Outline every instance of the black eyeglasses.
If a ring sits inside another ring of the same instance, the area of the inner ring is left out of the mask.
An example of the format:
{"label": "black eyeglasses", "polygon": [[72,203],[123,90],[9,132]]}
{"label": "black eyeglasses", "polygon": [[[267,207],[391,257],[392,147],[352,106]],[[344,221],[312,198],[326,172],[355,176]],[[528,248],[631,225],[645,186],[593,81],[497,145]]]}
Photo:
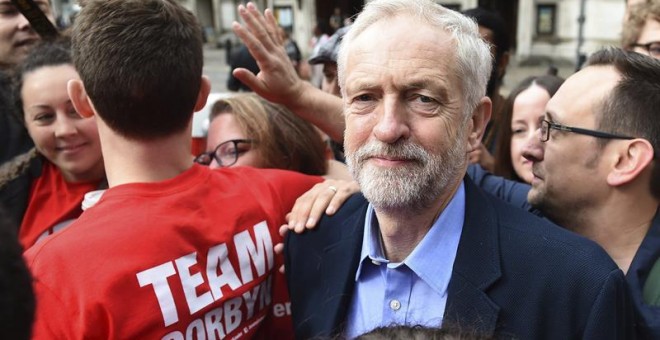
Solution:
{"label": "black eyeglasses", "polygon": [[642,49],[651,56],[655,58],[660,58],[660,41],[656,41],[644,44],[640,44],[636,43],[629,46],[632,48],[638,48]]}
{"label": "black eyeglasses", "polygon": [[226,141],[217,145],[213,151],[203,153],[196,157],[194,161],[203,165],[210,165],[214,158],[220,167],[227,167],[235,164],[240,156],[251,149],[252,145],[255,141],[251,139],[235,139]]}
{"label": "black eyeglasses", "polygon": [[587,135],[599,138],[614,139],[634,139],[635,137],[626,136],[613,134],[605,132],[567,126],[543,120],[540,127],[541,133],[541,142],[545,142],[549,140],[550,136],[550,130],[553,129],[561,131],[570,132],[580,134]]}

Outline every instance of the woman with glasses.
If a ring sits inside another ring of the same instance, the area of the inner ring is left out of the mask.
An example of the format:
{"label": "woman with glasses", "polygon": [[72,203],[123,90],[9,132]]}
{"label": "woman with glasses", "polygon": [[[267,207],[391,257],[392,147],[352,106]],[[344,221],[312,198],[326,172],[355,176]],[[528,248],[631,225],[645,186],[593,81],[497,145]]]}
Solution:
{"label": "woman with glasses", "polygon": [[660,58],[660,0],[651,0],[631,6],[629,14],[624,23],[622,33],[622,48],[630,50],[656,58]]}
{"label": "woman with glasses", "polygon": [[502,124],[502,129],[495,153],[495,164],[494,173],[500,176],[522,182],[530,183],[533,177],[531,166],[531,162],[524,158],[522,152],[524,146],[530,138],[538,138],[535,131],[539,128],[545,112],[545,107],[551,97],[557,90],[564,80],[551,74],[541,76],[532,76],[525,79],[513,89],[506,101],[503,116],[503,121],[509,124]]}
{"label": "woman with glasses", "polygon": [[207,141],[207,151],[196,158],[197,162],[211,167],[248,166],[260,168],[276,168],[296,171],[312,175],[325,175],[332,178],[350,179],[348,172],[343,164],[329,159],[328,148],[314,127],[282,106],[271,103],[254,93],[238,95],[217,101],[211,109]]}

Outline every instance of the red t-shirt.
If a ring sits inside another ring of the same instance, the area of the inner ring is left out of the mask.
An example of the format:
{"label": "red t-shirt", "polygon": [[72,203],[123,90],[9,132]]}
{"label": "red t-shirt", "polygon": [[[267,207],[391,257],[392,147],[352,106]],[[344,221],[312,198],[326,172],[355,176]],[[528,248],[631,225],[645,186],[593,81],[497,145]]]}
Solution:
{"label": "red t-shirt", "polygon": [[20,228],[18,237],[23,249],[27,249],[45,237],[65,227],[82,214],[81,203],[85,194],[98,188],[101,180],[90,182],[72,183],[66,182],[58,168],[50,162],[45,160],[41,176],[32,183],[28,206]]}
{"label": "red t-shirt", "polygon": [[[34,284],[38,302],[34,333],[35,339],[135,339],[250,338],[266,329],[282,329],[273,316],[277,304],[286,304],[287,298],[272,293],[285,291],[274,277],[278,267],[273,251],[273,245],[282,240],[277,231],[296,199],[322,179],[286,171],[243,168],[213,170],[197,165],[173,179],[157,183],[142,183],[122,185],[109,189],[95,206],[87,210],[70,226],[31,248],[25,255],[35,278]],[[289,334],[267,334],[268,338],[293,336]],[[278,318],[283,322],[291,329],[290,318]]]}

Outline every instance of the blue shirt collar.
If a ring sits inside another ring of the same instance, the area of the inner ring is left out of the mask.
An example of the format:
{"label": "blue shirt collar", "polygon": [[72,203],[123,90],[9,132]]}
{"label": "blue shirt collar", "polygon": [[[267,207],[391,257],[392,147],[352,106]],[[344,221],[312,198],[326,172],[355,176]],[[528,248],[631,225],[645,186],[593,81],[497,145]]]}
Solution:
{"label": "blue shirt collar", "polygon": [[[438,217],[422,240],[402,263],[406,265],[439,294],[443,294],[448,286],[464,222],[465,212],[465,190],[464,185],[462,181],[457,191],[443,211]],[[363,264],[367,260],[375,263],[393,266],[385,257],[382,246],[378,222],[372,205],[370,203],[367,209],[360,261],[355,278],[356,282],[360,280]]]}

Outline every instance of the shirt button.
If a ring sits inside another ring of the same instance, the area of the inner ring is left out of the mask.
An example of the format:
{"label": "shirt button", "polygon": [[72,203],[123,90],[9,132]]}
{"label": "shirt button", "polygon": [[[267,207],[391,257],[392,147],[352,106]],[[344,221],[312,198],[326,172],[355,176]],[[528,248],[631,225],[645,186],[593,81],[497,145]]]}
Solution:
{"label": "shirt button", "polygon": [[397,300],[391,300],[390,303],[390,308],[395,311],[399,310],[401,307],[401,303]]}

